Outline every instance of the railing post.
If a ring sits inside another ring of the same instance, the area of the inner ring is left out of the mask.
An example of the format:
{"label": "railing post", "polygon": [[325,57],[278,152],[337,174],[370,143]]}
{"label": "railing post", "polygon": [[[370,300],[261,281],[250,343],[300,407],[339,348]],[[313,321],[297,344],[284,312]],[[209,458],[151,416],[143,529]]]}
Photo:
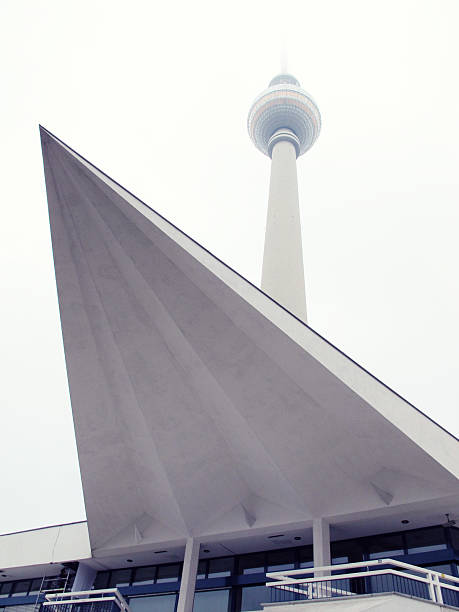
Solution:
{"label": "railing post", "polygon": [[437,603],[442,604],[444,603],[443,600],[441,589],[441,583],[440,583],[438,575],[435,574],[434,576],[436,595],[437,599]]}
{"label": "railing post", "polygon": [[427,574],[426,576],[429,582],[428,583],[428,587],[430,599],[434,602],[436,602],[435,589],[434,587],[433,576],[430,572],[425,573]]}

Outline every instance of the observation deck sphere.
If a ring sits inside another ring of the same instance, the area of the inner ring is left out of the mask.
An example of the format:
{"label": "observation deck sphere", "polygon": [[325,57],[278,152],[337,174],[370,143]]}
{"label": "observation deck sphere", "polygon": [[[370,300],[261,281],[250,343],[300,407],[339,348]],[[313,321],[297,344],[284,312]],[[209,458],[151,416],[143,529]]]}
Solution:
{"label": "observation deck sphere", "polygon": [[295,134],[299,141],[298,155],[302,155],[313,145],[319,134],[321,126],[321,117],[317,106],[313,99],[300,86],[299,82],[291,74],[280,74],[272,79],[268,88],[261,93],[254,101],[249,112],[247,123],[249,135],[257,148],[266,155],[270,157],[270,151],[268,145],[270,139],[277,130],[282,129],[290,130]]}

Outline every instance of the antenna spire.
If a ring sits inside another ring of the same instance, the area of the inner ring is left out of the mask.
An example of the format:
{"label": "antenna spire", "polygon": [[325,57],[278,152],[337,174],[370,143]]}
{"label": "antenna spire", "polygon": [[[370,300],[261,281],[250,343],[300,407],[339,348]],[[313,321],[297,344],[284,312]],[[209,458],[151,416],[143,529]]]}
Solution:
{"label": "antenna spire", "polygon": [[280,73],[283,74],[287,74],[288,72],[288,57],[285,36],[282,39],[281,45],[280,60]]}

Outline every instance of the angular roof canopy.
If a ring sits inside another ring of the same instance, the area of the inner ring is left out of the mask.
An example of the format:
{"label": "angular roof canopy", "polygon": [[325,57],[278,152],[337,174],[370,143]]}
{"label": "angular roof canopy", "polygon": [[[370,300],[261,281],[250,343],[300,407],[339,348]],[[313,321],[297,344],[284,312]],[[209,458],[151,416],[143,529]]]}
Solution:
{"label": "angular roof canopy", "polygon": [[182,540],[190,534],[210,541],[310,523],[314,517],[326,517],[336,526],[372,524],[374,530],[385,531],[392,520],[399,525],[401,511],[409,511],[419,524],[441,523],[443,513],[459,511],[457,440],[217,258],[45,130],[41,130],[55,266],[69,384],[91,545],[94,553]]}

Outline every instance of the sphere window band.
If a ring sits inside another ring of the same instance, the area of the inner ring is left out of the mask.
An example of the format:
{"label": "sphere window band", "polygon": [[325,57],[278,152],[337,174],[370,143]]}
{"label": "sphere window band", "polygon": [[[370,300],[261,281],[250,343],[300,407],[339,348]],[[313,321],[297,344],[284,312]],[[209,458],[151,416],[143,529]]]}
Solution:
{"label": "sphere window band", "polygon": [[269,141],[276,132],[281,129],[287,129],[294,133],[299,142],[299,150],[297,150],[297,156],[302,154],[310,148],[319,135],[321,124],[320,114],[317,106],[313,100],[304,90],[300,88],[297,80],[290,75],[278,75],[271,82],[269,87],[256,98],[249,112],[247,124],[249,134],[256,147],[265,154],[271,156],[271,151],[268,145]]}

